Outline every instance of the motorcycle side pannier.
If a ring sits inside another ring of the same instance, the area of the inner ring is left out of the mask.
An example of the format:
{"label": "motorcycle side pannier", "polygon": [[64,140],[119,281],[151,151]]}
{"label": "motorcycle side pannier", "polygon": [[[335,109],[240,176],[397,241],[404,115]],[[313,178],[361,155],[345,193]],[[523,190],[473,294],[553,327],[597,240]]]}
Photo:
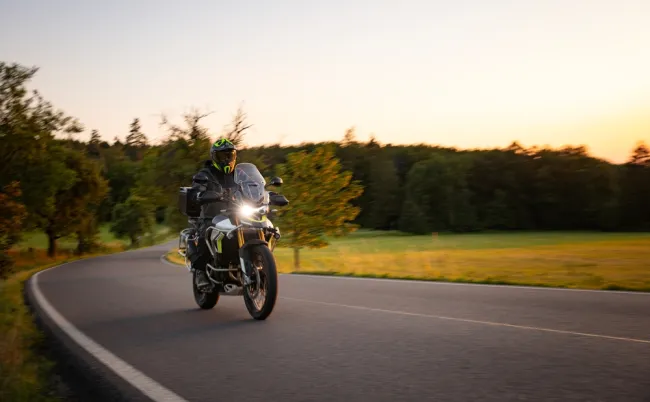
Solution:
{"label": "motorcycle side pannier", "polygon": [[195,218],[200,216],[201,210],[201,206],[195,201],[194,201],[197,190],[190,187],[181,187],[179,191],[178,206],[181,213],[186,216],[191,218]]}

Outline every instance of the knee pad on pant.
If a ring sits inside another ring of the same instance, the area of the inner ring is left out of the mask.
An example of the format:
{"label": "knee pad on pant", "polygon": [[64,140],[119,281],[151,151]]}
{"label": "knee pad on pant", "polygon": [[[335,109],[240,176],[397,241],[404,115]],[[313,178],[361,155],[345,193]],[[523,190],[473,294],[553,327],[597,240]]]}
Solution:
{"label": "knee pad on pant", "polygon": [[189,260],[193,263],[195,263],[200,257],[200,252],[198,248],[194,243],[195,242],[189,242],[187,246],[187,255]]}

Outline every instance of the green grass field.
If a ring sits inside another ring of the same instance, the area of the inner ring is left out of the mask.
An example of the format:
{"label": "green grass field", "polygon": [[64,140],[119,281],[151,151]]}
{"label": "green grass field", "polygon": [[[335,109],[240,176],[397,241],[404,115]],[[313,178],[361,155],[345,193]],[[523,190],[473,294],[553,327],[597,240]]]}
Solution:
{"label": "green grass field", "polygon": [[[650,291],[650,233],[541,232],[462,234],[446,234],[422,236],[411,236],[399,233],[362,231],[345,238],[333,240],[329,248],[301,251],[301,273],[313,273],[471,282],[514,284],[595,289],[628,289]],[[292,250],[278,247],[275,254],[282,271],[293,272]]]}
{"label": "green grass field", "polygon": [[[467,282],[509,284],[594,289],[620,289],[650,291],[650,233],[540,232],[461,234],[448,234],[421,236],[412,236],[391,232],[360,231],[345,238],[334,239],[327,248],[313,250],[305,249],[301,251],[301,268],[297,273],[302,273]],[[278,246],[275,253],[280,271],[286,273],[293,272],[293,250]]]}
{"label": "green grass field", "polygon": [[[47,249],[48,245],[47,236],[41,231],[24,234],[21,242],[13,248],[17,250],[24,250],[29,248],[40,249]],[[131,242],[127,239],[117,239],[110,231],[110,225],[106,224],[99,227],[99,239],[102,244],[106,246],[128,246]],[[63,250],[75,248],[77,243],[75,238],[71,236],[59,239],[58,243],[58,247]],[[169,228],[163,225],[156,225],[154,229],[157,237],[167,237],[170,233]]]}

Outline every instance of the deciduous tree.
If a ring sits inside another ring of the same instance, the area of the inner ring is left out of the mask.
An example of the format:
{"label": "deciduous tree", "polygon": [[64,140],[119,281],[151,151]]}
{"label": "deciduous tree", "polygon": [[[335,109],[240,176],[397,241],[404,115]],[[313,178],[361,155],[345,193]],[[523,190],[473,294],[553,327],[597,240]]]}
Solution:
{"label": "deciduous tree", "polygon": [[353,181],[351,172],[342,170],[340,162],[335,156],[332,147],[319,147],[310,153],[303,151],[288,155],[287,162],[279,166],[277,172],[286,184],[282,192],[289,200],[290,204],[282,209],[281,215],[282,229],[286,236],[287,243],[294,251],[294,267],[300,269],[299,251],[303,248],[321,248],[329,245],[326,236],[344,236],[357,228],[351,223],[360,212],[359,208],[351,205],[350,202],[362,194],[363,188],[357,181]]}
{"label": "deciduous tree", "polygon": [[150,201],[145,198],[136,195],[132,195],[123,203],[117,204],[114,209],[111,230],[118,238],[129,238],[132,246],[137,246],[141,237],[147,233],[152,233],[154,226],[154,208]]}
{"label": "deciduous tree", "polygon": [[87,219],[96,219],[95,215],[90,213],[95,211],[108,191],[108,183],[101,175],[99,165],[79,152],[61,147],[51,147],[49,155],[55,155],[59,162],[47,178],[51,180],[56,180],[56,189],[50,203],[45,209],[33,212],[39,217],[38,224],[45,232],[48,238],[48,256],[54,256],[57,251],[57,240],[65,236],[77,233],[80,229],[84,235],[88,233],[79,228],[88,227]]}
{"label": "deciduous tree", "polygon": [[237,110],[230,123],[229,127],[225,128],[223,136],[231,141],[234,145],[238,147],[242,145],[247,131],[252,125],[247,122],[248,117],[246,113],[241,106]]}

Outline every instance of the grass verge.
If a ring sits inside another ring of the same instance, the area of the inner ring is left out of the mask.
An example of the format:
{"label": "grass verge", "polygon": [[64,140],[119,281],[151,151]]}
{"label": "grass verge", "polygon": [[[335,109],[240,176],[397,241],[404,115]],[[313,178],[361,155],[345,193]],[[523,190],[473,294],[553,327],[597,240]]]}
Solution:
{"label": "grass verge", "polygon": [[[334,239],[328,248],[301,251],[301,270],[293,271],[292,249],[277,247],[275,255],[280,273],[327,275],[488,284],[607,290],[650,291],[650,235],[621,233],[568,233],[554,232],[470,234],[464,235],[409,236],[401,234],[363,232],[340,239]],[[167,255],[171,262],[183,262],[174,250]]]}
{"label": "grass verge", "polygon": [[37,327],[29,309],[25,303],[23,291],[27,280],[35,273],[42,270],[69,262],[122,251],[121,247],[105,249],[100,253],[81,256],[61,255],[56,258],[47,258],[44,251],[38,250],[30,252],[31,260],[17,258],[16,272],[10,275],[7,279],[0,281],[0,400],[4,401],[27,402],[42,402],[59,401],[58,390],[52,375],[54,367],[54,363],[38,351],[43,349],[44,336]]}

